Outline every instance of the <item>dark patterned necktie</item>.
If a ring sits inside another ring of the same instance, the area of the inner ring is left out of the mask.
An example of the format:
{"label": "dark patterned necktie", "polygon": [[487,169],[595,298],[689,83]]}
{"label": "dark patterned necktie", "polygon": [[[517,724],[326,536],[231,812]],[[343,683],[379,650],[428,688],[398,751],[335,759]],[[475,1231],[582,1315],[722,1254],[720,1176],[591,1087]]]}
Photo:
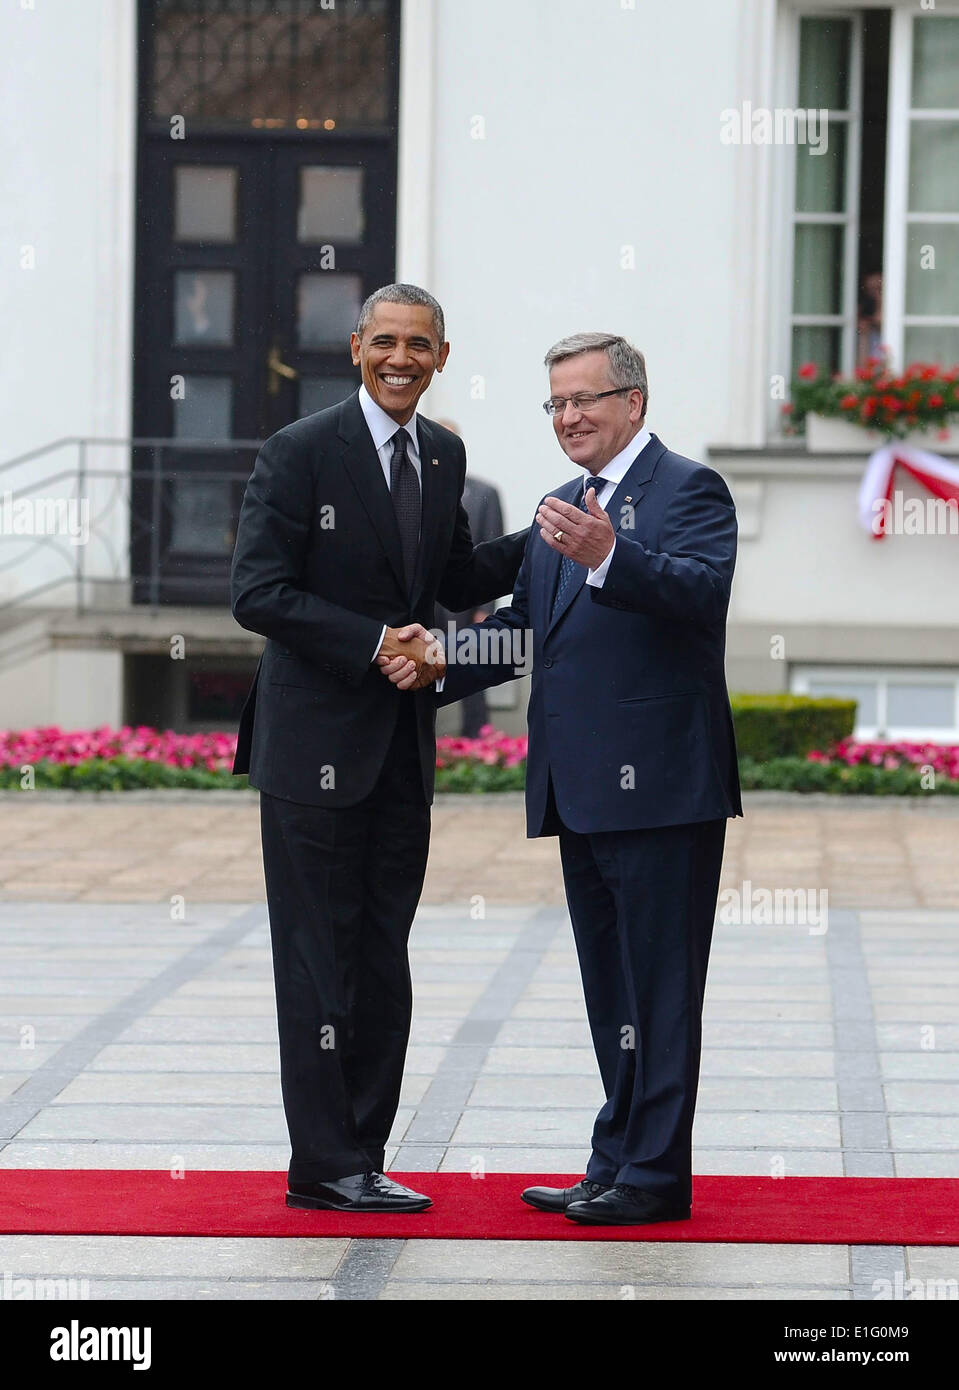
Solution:
{"label": "dark patterned necktie", "polygon": [[400,536],[404,570],[407,588],[411,588],[415,570],[419,539],[421,511],[421,496],[420,485],[415,468],[407,453],[408,432],[401,427],[392,438],[393,448],[390,467],[391,485],[391,494]]}
{"label": "dark patterned necktie", "polygon": [[[556,615],[573,576],[578,562],[566,555],[562,555],[558,578],[551,613],[551,619]],[[595,488],[597,499],[605,486],[612,483],[613,479],[593,479],[588,481],[582,492],[578,505],[580,510],[588,514],[588,509],[585,498],[586,490],[591,486]]]}

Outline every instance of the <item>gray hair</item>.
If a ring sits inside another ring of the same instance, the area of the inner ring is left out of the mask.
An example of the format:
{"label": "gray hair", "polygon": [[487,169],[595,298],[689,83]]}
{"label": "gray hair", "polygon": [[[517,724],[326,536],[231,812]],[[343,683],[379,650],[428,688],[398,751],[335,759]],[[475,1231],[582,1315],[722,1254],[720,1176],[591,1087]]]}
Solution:
{"label": "gray hair", "polygon": [[550,348],[544,360],[548,370],[561,361],[598,350],[605,350],[608,358],[608,373],[612,386],[619,388],[638,388],[643,396],[643,420],[645,420],[648,406],[648,384],[644,354],[621,336],[596,332],[586,332],[570,336],[559,341]]}
{"label": "gray hair", "polygon": [[361,338],[372,317],[376,305],[384,302],[427,307],[432,311],[434,327],[440,346],[445,342],[445,323],[443,311],[437,300],[425,290],[415,285],[404,283],[398,283],[381,287],[368,296],[360,310],[356,327],[357,336]]}

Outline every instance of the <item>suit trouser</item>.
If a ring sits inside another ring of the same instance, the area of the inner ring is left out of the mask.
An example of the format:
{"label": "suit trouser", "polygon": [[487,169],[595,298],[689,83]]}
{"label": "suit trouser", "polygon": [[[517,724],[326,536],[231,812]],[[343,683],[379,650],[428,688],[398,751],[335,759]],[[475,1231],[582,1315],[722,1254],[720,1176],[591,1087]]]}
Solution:
{"label": "suit trouser", "polygon": [[353,807],[331,809],[286,801],[261,793],[261,830],[271,932],[280,1048],[281,1086],[292,1151],[288,1174],[291,1181],[323,1181],[383,1167],[385,1147],[398,1104],[413,1007],[407,943],[425,873],[431,814],[424,798],[411,700],[397,721],[397,730],[373,793]]}
{"label": "suit trouser", "polygon": [[587,1177],[602,1184],[627,1183],[685,1205],[691,1201],[692,1131],[701,1053],[701,1017],[710,944],[722,862],[726,820],[632,831],[577,834],[563,826],[559,833],[565,887],[581,969],[591,1033],[607,1100],[596,1117]]}

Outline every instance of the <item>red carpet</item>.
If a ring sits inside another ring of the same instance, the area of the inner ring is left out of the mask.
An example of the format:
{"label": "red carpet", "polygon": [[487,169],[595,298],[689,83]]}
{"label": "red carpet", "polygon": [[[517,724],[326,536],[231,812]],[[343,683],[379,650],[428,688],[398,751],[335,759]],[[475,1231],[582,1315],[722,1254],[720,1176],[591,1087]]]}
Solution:
{"label": "red carpet", "polygon": [[77,1170],[23,1169],[0,1173],[0,1233],[64,1234],[183,1235],[218,1237],[349,1237],[532,1240],[537,1239],[936,1245],[959,1245],[959,1179],[703,1177],[695,1178],[693,1217],[690,1221],[643,1227],[582,1227],[560,1216],[539,1212],[520,1202],[520,1190],[530,1185],[566,1186],[576,1178],[538,1174],[491,1174],[478,1181],[463,1173],[396,1173],[396,1179],[432,1196],[434,1208],[417,1216],[353,1215],[293,1210],[284,1206],[285,1173],[255,1171],[191,1171],[181,1180],[157,1170]]}

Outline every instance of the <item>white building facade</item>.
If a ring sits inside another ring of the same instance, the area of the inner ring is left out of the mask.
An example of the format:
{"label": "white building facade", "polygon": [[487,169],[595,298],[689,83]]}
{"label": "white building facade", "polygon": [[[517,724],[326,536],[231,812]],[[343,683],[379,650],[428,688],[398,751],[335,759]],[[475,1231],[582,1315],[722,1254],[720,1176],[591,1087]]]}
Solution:
{"label": "white building facade", "polygon": [[[354,389],[346,338],[359,300],[389,278],[423,283],[444,303],[452,354],[423,403],[427,414],[457,421],[474,471],[499,486],[510,528],[526,525],[541,495],[571,475],[545,414],[544,351],[559,337],[590,328],[624,333],[647,354],[651,427],[670,447],[720,469],[738,501],[741,542],[729,627],[730,688],[856,693],[863,734],[959,738],[959,534],[891,535],[878,544],[856,519],[865,442],[818,454],[782,432],[782,405],[799,362],[848,373],[863,353],[866,284],[882,283],[874,331],[894,361],[959,362],[959,4],[839,4],[793,0],[489,0],[481,6],[441,0],[14,0],[0,11],[0,103],[6,136],[0,156],[0,243],[3,561],[0,565],[0,725],[140,722],[229,728],[259,645],[232,622],[224,596],[233,526],[254,440]],[[516,699],[495,722],[521,728]]]}

